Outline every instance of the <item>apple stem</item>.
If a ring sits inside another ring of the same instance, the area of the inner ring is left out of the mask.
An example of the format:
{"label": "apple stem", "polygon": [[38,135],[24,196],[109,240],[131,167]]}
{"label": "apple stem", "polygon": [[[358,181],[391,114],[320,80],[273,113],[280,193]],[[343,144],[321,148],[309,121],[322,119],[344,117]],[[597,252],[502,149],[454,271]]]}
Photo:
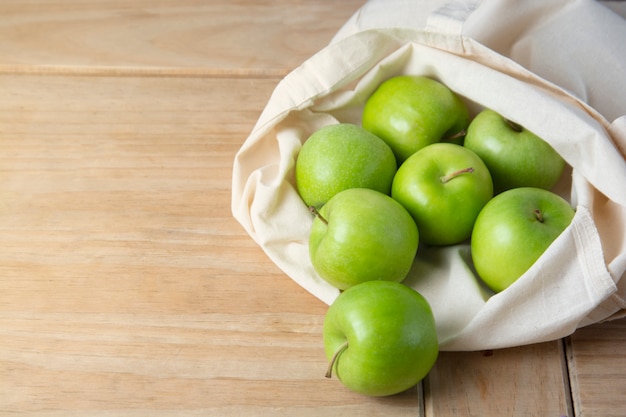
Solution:
{"label": "apple stem", "polygon": [[520,125],[508,119],[506,119],[506,123],[515,131],[517,132],[521,132],[523,131],[523,127]]}
{"label": "apple stem", "polygon": [[332,370],[336,361],[341,353],[343,353],[348,346],[348,341],[346,341],[340,346],[334,354],[327,369],[325,376],[327,378],[331,378],[332,376]]}
{"label": "apple stem", "polygon": [[471,167],[467,167],[469,168],[462,169],[449,174],[445,175],[441,177],[441,182],[445,184],[454,178],[462,174],[467,173],[473,173],[475,168]]}
{"label": "apple stem", "polygon": [[539,222],[543,223],[544,219],[541,210],[535,208],[534,213],[536,217]]}
{"label": "apple stem", "polygon": [[450,141],[461,137],[466,135],[466,131],[464,130],[462,130],[450,136],[443,139],[445,141]]}
{"label": "apple stem", "polygon": [[309,211],[315,215],[318,218],[326,225],[328,225],[328,221],[324,218],[314,206],[309,206]]}

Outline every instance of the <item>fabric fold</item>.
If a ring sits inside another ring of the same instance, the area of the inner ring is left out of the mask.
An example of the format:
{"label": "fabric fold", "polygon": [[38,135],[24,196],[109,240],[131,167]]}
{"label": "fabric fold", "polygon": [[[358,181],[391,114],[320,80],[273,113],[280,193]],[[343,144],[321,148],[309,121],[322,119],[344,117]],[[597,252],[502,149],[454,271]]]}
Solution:
{"label": "fabric fold", "polygon": [[[575,94],[469,37],[434,31],[409,29],[370,29],[339,38],[297,68],[278,84],[256,125],[234,158],[231,207],[234,216],[274,263],[296,282],[324,303],[331,304],[339,293],[316,274],[308,255],[308,236],[313,217],[298,195],[294,177],[294,168],[299,149],[311,133],[325,125],[342,122],[359,124],[364,101],[384,79],[401,74],[424,75],[441,81],[462,97],[474,115],[483,108],[491,108],[532,130],[551,144],[567,161],[568,167],[556,190],[576,208],[575,220],[525,275],[505,291],[495,294],[484,286],[473,270],[469,244],[435,248],[420,247],[414,266],[405,282],[423,294],[433,307],[442,350],[479,350],[521,345],[556,339],[571,334],[576,328],[619,315],[626,306],[626,202],[625,119],[617,118],[611,123],[598,111]],[[474,10],[469,9],[464,18],[473,19],[481,13],[482,3]]]}

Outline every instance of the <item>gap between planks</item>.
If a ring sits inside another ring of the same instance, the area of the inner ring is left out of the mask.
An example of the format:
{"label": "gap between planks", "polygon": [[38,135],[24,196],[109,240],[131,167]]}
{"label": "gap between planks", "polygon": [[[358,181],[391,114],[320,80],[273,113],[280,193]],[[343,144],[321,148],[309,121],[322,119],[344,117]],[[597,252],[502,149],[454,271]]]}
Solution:
{"label": "gap between planks", "polygon": [[179,67],[100,66],[45,65],[6,65],[0,65],[0,75],[20,75],[81,76],[142,77],[172,77],[217,78],[262,79],[283,78],[291,71],[287,69],[247,68],[234,68],[192,67],[187,68]]}
{"label": "gap between planks", "polygon": [[561,360],[562,380],[563,378],[565,399],[567,410],[567,416],[575,417],[575,411],[573,402],[573,398],[571,378],[576,376],[570,370],[570,365],[572,362],[571,341],[568,337],[560,340],[559,343],[559,351]]}

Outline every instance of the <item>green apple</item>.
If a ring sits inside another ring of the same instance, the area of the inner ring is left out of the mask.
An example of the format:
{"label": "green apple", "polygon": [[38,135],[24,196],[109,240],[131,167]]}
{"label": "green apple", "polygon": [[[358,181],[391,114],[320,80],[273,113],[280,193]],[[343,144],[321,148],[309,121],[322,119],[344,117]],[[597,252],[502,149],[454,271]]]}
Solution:
{"label": "green apple", "polygon": [[410,270],[416,254],[419,239],[418,230],[410,214],[398,203],[387,195],[371,189],[354,188],[339,192],[326,203],[317,214],[311,229],[309,241],[310,258],[314,268],[321,277],[337,288],[344,289],[365,281],[374,280],[402,281]]}
{"label": "green apple", "polygon": [[359,126],[352,124],[345,123],[325,126],[312,134],[304,143],[298,155],[295,168],[296,186],[301,197],[307,205],[319,208],[340,191],[351,188],[368,188],[389,194],[392,181],[397,167],[394,156],[388,145],[382,140]]}
{"label": "green apple", "polygon": [[557,183],[565,167],[565,161],[548,143],[530,131],[515,123],[506,119],[495,111],[486,108],[472,120],[467,130],[464,146],[472,150],[481,157],[491,172],[495,192],[498,193],[515,187],[536,187],[550,190]]}
{"label": "green apple", "polygon": [[459,243],[469,238],[476,218],[483,207],[493,196],[493,187],[489,171],[481,159],[473,152],[463,146],[447,143],[437,143],[425,147],[408,158],[398,169],[393,182],[391,195],[407,209],[416,222],[422,242],[433,245],[447,245]]}
{"label": "green apple", "polygon": [[399,164],[421,148],[433,143],[462,137],[470,119],[468,110],[464,102],[444,84],[423,76],[402,75],[385,80],[366,101],[362,116],[362,126],[387,142],[392,149]]}
{"label": "green apple", "polygon": [[327,311],[323,327],[323,333],[325,352],[330,363],[326,376],[330,378],[333,371],[339,380],[348,388],[359,393],[372,396],[386,396],[396,394],[411,388],[426,376],[436,361],[439,350],[434,318],[427,300],[416,291],[400,283],[381,281],[370,281],[353,287],[340,294]]}
{"label": "green apple", "polygon": [[499,292],[507,288],[527,271],[572,221],[575,212],[568,202],[553,192],[535,187],[520,187],[503,192],[492,199],[481,211],[476,221],[471,239],[471,253],[475,268],[481,279],[495,292]]}

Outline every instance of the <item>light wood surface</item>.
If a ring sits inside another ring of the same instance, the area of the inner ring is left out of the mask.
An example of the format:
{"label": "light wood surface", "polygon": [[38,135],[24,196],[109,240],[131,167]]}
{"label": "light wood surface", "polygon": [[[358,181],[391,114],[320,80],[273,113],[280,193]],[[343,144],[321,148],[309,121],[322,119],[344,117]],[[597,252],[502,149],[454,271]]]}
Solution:
{"label": "light wood surface", "polygon": [[574,405],[577,415],[588,416],[620,417],[626,415],[626,324],[623,320],[600,324],[579,330],[567,340],[568,346],[567,350]]}
{"label": "light wood surface", "polygon": [[0,2],[0,313],[0,416],[390,416],[623,416],[626,409],[625,320],[584,328],[565,340],[490,352],[443,353],[426,381],[401,395],[379,399],[360,396],[323,377],[326,366],[320,333],[326,306],[300,288],[272,263],[232,217],[229,206],[232,159],[253,126],[277,82],[293,68],[324,46],[363,2],[139,0],[74,1],[12,0]]}

